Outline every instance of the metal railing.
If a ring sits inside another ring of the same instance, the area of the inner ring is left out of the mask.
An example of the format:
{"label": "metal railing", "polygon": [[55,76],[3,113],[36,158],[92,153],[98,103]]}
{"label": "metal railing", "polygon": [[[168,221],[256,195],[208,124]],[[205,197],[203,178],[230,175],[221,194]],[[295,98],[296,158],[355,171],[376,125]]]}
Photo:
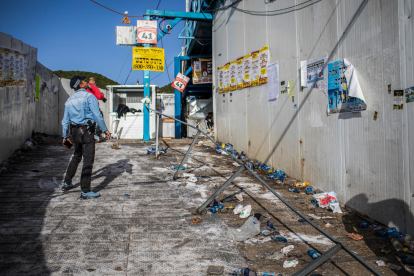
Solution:
{"label": "metal railing", "polygon": [[[360,257],[357,255],[344,244],[337,240],[323,229],[319,227],[298,211],[279,195],[265,182],[249,167],[240,160],[232,155],[231,153],[224,148],[220,149],[225,152],[242,166],[200,206],[195,212],[200,213],[237,177],[237,176],[247,169],[250,173],[255,177],[271,192],[288,207],[299,216],[318,231],[332,241],[336,245],[311,262],[311,263],[294,274],[294,276],[303,276],[307,275],[323,264],[327,261],[342,249],[352,256],[358,262],[375,275],[382,275]],[[158,114],[156,117],[156,149],[155,154],[158,159],[158,152],[159,120],[161,116],[174,120],[197,130],[197,132],[190,146],[180,164],[173,178],[175,180],[177,179],[196,141],[201,133],[205,135],[205,137],[211,141],[217,146],[222,147],[217,143],[208,135],[198,128],[175,118],[168,116],[150,108],[147,103],[146,108]]]}

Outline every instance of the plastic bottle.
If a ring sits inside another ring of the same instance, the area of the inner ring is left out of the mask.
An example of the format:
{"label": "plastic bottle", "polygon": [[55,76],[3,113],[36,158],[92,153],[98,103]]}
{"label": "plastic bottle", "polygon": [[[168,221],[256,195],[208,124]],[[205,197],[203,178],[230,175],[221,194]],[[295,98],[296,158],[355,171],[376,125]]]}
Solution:
{"label": "plastic bottle", "polygon": [[367,228],[369,225],[370,224],[366,221],[363,221],[359,226],[359,228]]}
{"label": "plastic bottle", "polygon": [[309,184],[309,182],[296,182],[294,185],[295,187],[300,188],[304,188],[308,186]]}
{"label": "plastic bottle", "polygon": [[295,188],[289,188],[289,191],[296,193],[300,193],[299,190],[298,190]]}
{"label": "plastic bottle", "polygon": [[403,247],[399,241],[395,239],[392,239],[391,242],[392,245],[397,252],[399,252],[403,251]]}
{"label": "plastic bottle", "polygon": [[220,204],[221,205],[214,206],[210,208],[211,213],[215,213],[218,212],[224,208],[224,206]]}
{"label": "plastic bottle", "polygon": [[249,162],[247,165],[247,167],[251,169],[252,170],[254,170],[254,166],[253,162]]}
{"label": "plastic bottle", "polygon": [[313,187],[307,187],[306,190],[306,194],[308,194],[306,195],[313,194]]}
{"label": "plastic bottle", "polygon": [[247,220],[240,229],[234,228],[229,228],[227,235],[232,239],[236,241],[243,241],[260,233],[260,223],[254,216],[250,216]]}
{"label": "plastic bottle", "polygon": [[308,254],[312,259],[316,259],[320,257],[321,255],[314,250],[308,250]]}

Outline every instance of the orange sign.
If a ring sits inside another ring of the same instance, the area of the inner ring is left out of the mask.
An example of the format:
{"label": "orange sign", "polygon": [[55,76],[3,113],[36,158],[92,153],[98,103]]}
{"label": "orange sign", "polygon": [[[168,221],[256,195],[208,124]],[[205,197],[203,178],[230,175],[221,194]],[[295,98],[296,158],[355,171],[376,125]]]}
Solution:
{"label": "orange sign", "polygon": [[144,44],[157,44],[157,21],[155,20],[137,20],[137,43]]}

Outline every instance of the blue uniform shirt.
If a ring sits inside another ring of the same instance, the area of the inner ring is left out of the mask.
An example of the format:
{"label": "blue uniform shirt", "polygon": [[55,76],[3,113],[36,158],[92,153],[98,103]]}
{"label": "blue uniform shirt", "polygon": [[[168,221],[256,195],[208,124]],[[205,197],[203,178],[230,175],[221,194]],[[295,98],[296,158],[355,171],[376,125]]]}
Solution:
{"label": "blue uniform shirt", "polygon": [[93,123],[95,122],[98,124],[102,131],[108,131],[104,121],[101,113],[99,109],[97,98],[92,94],[83,89],[78,89],[65,103],[65,109],[64,116],[62,121],[63,133],[63,138],[69,138],[68,132],[70,123],[78,125],[87,125],[87,120],[89,120]]}

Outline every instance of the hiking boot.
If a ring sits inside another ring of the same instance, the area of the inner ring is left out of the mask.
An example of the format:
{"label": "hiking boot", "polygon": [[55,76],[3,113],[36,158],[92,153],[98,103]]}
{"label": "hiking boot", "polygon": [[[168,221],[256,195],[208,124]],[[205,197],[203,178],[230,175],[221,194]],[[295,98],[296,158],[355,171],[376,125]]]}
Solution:
{"label": "hiking boot", "polygon": [[99,197],[101,195],[98,193],[96,193],[92,191],[91,191],[87,193],[81,192],[81,194],[80,198],[83,199],[91,199]]}
{"label": "hiking boot", "polygon": [[64,193],[65,192],[73,188],[75,186],[72,184],[67,184],[65,181],[64,185],[63,183],[61,189]]}

